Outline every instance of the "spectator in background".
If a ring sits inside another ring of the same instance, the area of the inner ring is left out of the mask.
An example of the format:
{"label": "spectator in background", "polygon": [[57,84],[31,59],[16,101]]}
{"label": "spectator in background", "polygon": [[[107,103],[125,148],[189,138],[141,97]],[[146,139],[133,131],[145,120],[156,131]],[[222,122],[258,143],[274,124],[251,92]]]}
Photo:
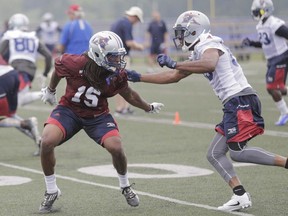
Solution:
{"label": "spectator in background", "polygon": [[89,40],[91,37],[93,33],[92,27],[90,25],[85,19],[84,21],[84,12],[82,8],[78,5],[74,4],[69,7],[67,13],[69,17],[70,21],[65,24],[62,30],[61,36],[60,39],[60,43],[58,47],[58,51],[61,53],[78,54],[80,54],[84,52],[88,49],[89,44]]}
{"label": "spectator in background", "polygon": [[8,20],[5,20],[3,23],[3,30],[0,35],[0,38],[2,38],[4,34],[8,29]]}
{"label": "spectator in background", "polygon": [[[127,54],[124,60],[127,62],[126,69],[130,69],[131,60],[130,57],[130,50],[132,49],[141,51],[144,50],[144,46],[141,44],[135,41],[132,34],[133,29],[133,25],[137,24],[139,22],[143,23],[143,12],[141,8],[134,6],[125,12],[125,16],[123,17],[118,20],[113,24],[112,23],[111,31],[115,33],[120,37],[124,44],[125,50],[126,48]],[[116,115],[127,114],[132,114],[133,112],[130,107],[130,104],[119,95],[115,96],[116,105],[116,109],[115,113]]]}
{"label": "spectator in background", "polygon": [[259,41],[253,41],[246,37],[243,41],[243,46],[252,46],[258,48],[262,48],[267,61],[266,84],[266,88],[268,92],[271,96],[276,106],[280,113],[280,117],[275,123],[275,125],[280,126],[285,125],[288,121],[288,108],[286,102],[282,96],[287,95],[286,81],[288,69],[288,47],[287,43],[288,35],[288,27],[286,26],[284,21],[272,15],[274,8],[272,0],[254,0],[251,7],[251,12],[254,19],[259,21],[256,27],[258,33]]}
{"label": "spectator in background", "polygon": [[50,13],[48,12],[44,14],[42,18],[42,21],[36,30],[37,35],[47,47],[50,51],[51,53],[55,53],[55,48],[59,41],[59,37],[61,32],[61,29],[59,25],[56,21],[53,20],[53,15]]}
{"label": "spectator in background", "polygon": [[152,14],[152,21],[149,23],[148,28],[146,33],[146,37],[147,45],[150,49],[149,50],[148,62],[149,66],[147,70],[148,73],[153,73],[154,71],[154,67],[157,65],[156,60],[157,55],[163,53],[167,54],[167,52],[169,45],[169,36],[165,22],[161,19],[161,14],[157,11],[153,11]]}

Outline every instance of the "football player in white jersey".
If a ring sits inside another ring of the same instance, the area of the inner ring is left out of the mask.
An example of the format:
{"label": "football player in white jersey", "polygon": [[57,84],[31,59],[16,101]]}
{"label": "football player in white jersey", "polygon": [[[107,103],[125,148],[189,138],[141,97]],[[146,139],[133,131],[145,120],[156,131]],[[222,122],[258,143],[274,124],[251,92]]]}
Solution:
{"label": "football player in white jersey", "polygon": [[250,195],[244,188],[236,174],[235,170],[232,163],[226,155],[229,151],[232,160],[239,162],[244,162],[288,168],[287,158],[279,155],[274,154],[263,149],[248,146],[247,142],[254,137],[264,132],[264,120],[261,115],[261,103],[256,93],[248,82],[241,67],[236,60],[221,38],[214,36],[210,33],[210,21],[206,15],[198,11],[186,11],[179,16],[173,28],[175,32],[174,42],[176,47],[180,48],[184,51],[192,51],[189,60],[181,62],[176,62],[168,56],[164,54],[158,55],[157,60],[161,67],[165,66],[173,69],[153,74],[141,74],[134,71],[127,71],[129,81],[161,84],[174,83],[192,74],[203,74],[208,80],[215,93],[223,104],[223,120],[215,128],[216,134],[211,143],[207,153],[207,158],[210,163],[231,188],[233,192],[232,198],[226,203],[218,207],[219,210],[228,211],[236,211],[252,206]]}
{"label": "football player in white jersey", "polygon": [[254,0],[251,7],[251,12],[254,19],[259,21],[256,27],[258,35],[258,41],[253,41],[246,37],[243,41],[243,46],[252,46],[258,48],[262,48],[267,61],[266,84],[266,88],[268,92],[272,97],[277,107],[280,112],[280,117],[275,123],[275,125],[281,126],[286,124],[288,121],[288,110],[287,105],[285,101],[282,96],[287,94],[286,80],[288,68],[288,47],[287,43],[288,35],[288,27],[286,26],[284,21],[272,15],[274,8],[272,0]]}
{"label": "football player in white jersey", "polygon": [[44,14],[42,18],[42,21],[36,30],[37,35],[40,39],[47,47],[50,51],[51,53],[55,53],[56,52],[55,48],[59,41],[60,34],[62,30],[57,22],[53,19],[53,15],[50,13],[48,12]]}
{"label": "football player in white jersey", "polygon": [[[9,30],[5,32],[2,38],[0,46],[0,53],[4,58],[8,55],[8,59],[5,59],[11,66],[19,72],[20,86],[19,85],[18,105],[21,106],[28,104],[36,100],[41,99],[42,94],[41,91],[30,91],[32,81],[33,81],[36,71],[36,62],[37,54],[39,53],[44,56],[45,60],[45,67],[43,75],[46,78],[51,68],[52,64],[52,57],[51,53],[44,44],[40,42],[34,31],[28,32],[29,20],[26,15],[22,14],[14,14],[9,20],[8,24],[9,26]],[[41,80],[44,84],[45,79]]]}

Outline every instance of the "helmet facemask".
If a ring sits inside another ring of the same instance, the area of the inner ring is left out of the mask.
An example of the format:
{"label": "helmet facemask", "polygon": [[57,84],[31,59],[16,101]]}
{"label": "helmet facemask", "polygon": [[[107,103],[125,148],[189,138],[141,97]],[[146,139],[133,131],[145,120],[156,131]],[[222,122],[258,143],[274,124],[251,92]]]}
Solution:
{"label": "helmet facemask", "polygon": [[273,13],[274,9],[273,2],[270,0],[254,0],[251,7],[251,14],[254,19],[258,21],[263,20],[263,19],[268,17]]}
{"label": "helmet facemask", "polygon": [[182,13],[178,18],[173,28],[174,30],[175,37],[173,39],[175,46],[178,50],[180,48],[185,52],[191,50],[195,44],[199,41],[199,37],[204,33],[206,33],[210,32],[210,22],[207,16],[204,14],[198,11],[189,11]]}
{"label": "helmet facemask", "polygon": [[123,52],[112,53],[108,53],[104,58],[104,63],[103,67],[104,67],[108,70],[113,72],[117,71],[121,71],[121,70],[125,69],[126,65],[125,57],[126,53],[125,48]]}

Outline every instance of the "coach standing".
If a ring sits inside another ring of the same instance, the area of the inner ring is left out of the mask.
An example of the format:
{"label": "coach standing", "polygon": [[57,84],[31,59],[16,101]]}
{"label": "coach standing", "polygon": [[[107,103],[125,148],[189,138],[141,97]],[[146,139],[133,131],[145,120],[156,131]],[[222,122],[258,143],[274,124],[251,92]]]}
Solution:
{"label": "coach standing", "polygon": [[[125,12],[125,16],[116,21],[113,25],[112,23],[111,31],[117,34],[122,40],[127,53],[125,60],[127,61],[126,69],[130,69],[130,58],[129,54],[131,49],[137,50],[141,51],[144,50],[144,46],[141,44],[135,41],[132,34],[133,26],[139,22],[143,23],[144,22],[143,17],[143,12],[141,8],[134,6],[129,9],[129,10]],[[134,112],[130,109],[130,105],[119,95],[115,95],[116,106],[116,110],[115,114],[118,115],[124,114],[124,115],[128,114],[132,114]]]}
{"label": "coach standing", "polygon": [[78,54],[80,54],[88,50],[89,42],[89,40],[92,36],[93,32],[92,28],[89,23],[85,20],[83,19],[84,17],[84,13],[83,8],[76,4],[72,4],[69,8],[67,12],[68,15],[70,20],[64,26],[61,35],[60,39],[60,43],[58,47],[58,51],[61,53]]}

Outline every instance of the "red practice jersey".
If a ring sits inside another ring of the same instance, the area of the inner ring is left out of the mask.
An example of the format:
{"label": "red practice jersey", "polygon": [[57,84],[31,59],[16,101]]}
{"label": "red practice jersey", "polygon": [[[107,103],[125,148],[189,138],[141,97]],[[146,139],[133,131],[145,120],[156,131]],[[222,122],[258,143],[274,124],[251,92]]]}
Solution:
{"label": "red practice jersey", "polygon": [[78,116],[84,118],[89,118],[94,117],[109,111],[107,98],[112,97],[117,94],[122,90],[128,87],[127,76],[125,72],[121,72],[115,77],[110,85],[107,84],[104,89],[100,91],[91,86],[85,77],[83,71],[85,65],[90,58],[85,55],[79,55],[63,54],[63,55],[55,59],[55,71],[58,76],[66,79],[67,84],[65,94],[61,98],[59,104],[68,107]]}

